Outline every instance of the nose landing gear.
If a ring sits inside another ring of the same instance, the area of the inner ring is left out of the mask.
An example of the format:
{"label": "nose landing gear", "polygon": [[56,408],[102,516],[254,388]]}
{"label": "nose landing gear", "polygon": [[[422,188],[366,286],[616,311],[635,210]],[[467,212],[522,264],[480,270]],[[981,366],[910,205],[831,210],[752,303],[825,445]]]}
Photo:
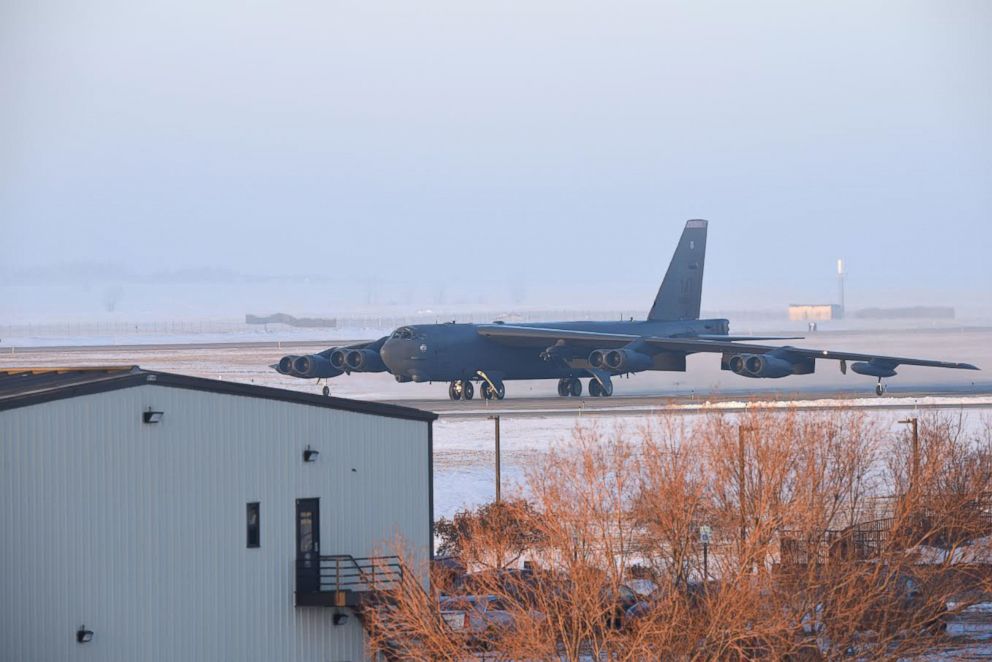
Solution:
{"label": "nose landing gear", "polygon": [[461,399],[466,400],[471,400],[474,395],[474,387],[471,381],[465,380],[456,380],[449,383],[449,398],[452,400],[457,400]]}

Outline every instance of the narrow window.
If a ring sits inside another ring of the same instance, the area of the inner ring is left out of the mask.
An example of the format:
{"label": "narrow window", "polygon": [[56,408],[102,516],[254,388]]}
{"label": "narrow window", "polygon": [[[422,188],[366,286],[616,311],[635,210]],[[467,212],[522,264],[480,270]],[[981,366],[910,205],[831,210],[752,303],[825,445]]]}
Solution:
{"label": "narrow window", "polygon": [[259,506],[259,502],[249,502],[247,505],[247,516],[246,520],[247,528],[247,548],[260,548],[260,542]]}

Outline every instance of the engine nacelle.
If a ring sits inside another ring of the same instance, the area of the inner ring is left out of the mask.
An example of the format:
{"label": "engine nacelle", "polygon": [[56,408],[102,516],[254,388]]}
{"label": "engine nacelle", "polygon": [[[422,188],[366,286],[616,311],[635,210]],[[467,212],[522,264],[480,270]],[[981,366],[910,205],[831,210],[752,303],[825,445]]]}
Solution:
{"label": "engine nacelle", "polygon": [[378,351],[366,349],[348,351],[344,358],[345,364],[348,370],[356,372],[382,372],[387,369]]}
{"label": "engine nacelle", "polygon": [[333,366],[328,359],[320,355],[297,356],[293,362],[293,370],[296,376],[306,378],[330,378],[340,375],[343,371],[338,369]]}
{"label": "engine nacelle", "polygon": [[346,357],[349,350],[342,348],[336,348],[328,355],[328,359],[331,365],[336,369],[343,371],[347,369]]}
{"label": "engine nacelle", "polygon": [[650,368],[652,365],[652,358],[645,354],[629,349],[615,349],[606,353],[604,359],[606,366],[611,370],[622,373],[627,372],[636,372]]}
{"label": "engine nacelle", "polygon": [[589,362],[592,368],[606,368],[605,359],[606,355],[610,350],[594,350],[589,356]]}
{"label": "engine nacelle", "polygon": [[749,355],[732,355],[727,362],[728,368],[736,374],[744,376],[751,376],[747,371],[745,367],[745,360]]}
{"label": "engine nacelle", "polygon": [[280,374],[289,375],[294,375],[294,363],[298,356],[294,355],[287,355],[280,359],[277,365],[277,370]]}
{"label": "engine nacelle", "polygon": [[[783,358],[769,354],[738,354],[730,357],[727,361],[727,367],[736,374],[751,378],[779,378],[798,373],[797,372],[797,365]],[[813,371],[800,365],[798,371],[803,373]]]}
{"label": "engine nacelle", "polygon": [[793,374],[794,370],[793,364],[785,359],[765,354],[766,355],[747,355],[744,361],[744,366],[746,370],[752,377],[759,378],[780,378]]}
{"label": "engine nacelle", "polygon": [[851,370],[859,374],[881,378],[896,376],[896,372],[893,367],[882,364],[878,364],[870,361],[868,362],[857,362],[850,365]]}

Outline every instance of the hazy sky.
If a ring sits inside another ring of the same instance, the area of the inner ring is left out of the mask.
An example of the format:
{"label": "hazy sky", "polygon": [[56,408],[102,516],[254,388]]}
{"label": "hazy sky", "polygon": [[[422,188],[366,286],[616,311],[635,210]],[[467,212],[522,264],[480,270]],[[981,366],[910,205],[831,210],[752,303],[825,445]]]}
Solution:
{"label": "hazy sky", "polygon": [[988,300],[992,286],[992,1],[666,2],[498,1],[292,2],[0,0],[0,266],[16,269],[72,262],[112,262],[141,271],[210,266],[263,274],[316,273],[353,283],[371,279],[505,288],[507,283],[587,287],[600,293],[655,290],[686,218],[711,219],[704,307],[832,297],[834,259],[845,256],[852,286],[871,304],[891,295],[930,303]]}

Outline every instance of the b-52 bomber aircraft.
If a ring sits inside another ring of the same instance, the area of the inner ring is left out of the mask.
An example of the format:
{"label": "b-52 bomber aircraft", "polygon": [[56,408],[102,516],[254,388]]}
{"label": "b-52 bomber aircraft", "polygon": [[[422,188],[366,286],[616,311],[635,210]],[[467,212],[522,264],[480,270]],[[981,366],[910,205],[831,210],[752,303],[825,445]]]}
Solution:
{"label": "b-52 bomber aircraft", "polygon": [[877,378],[876,394],[884,394],[883,378],[895,376],[898,365],[907,365],[976,370],[971,364],[762,344],[754,341],[786,340],[791,338],[730,335],[727,319],[699,319],[708,222],[702,219],[688,221],[646,321],[584,321],[514,324],[463,324],[449,323],[404,326],[377,341],[327,349],[317,355],[285,356],[274,366],[280,373],[302,378],[326,379],[353,372],[390,372],[398,382],[449,382],[450,399],[472,400],[476,381],[484,399],[504,399],[507,380],[558,379],[559,396],[581,396],[583,388],[582,378],[587,376],[589,396],[609,397],[614,393],[613,376],[649,371],[686,371],[686,355],[697,353],[720,354],[721,368],[746,378],[775,378],[814,373],[817,360],[837,360],[844,375],[849,367],[853,372]]}

